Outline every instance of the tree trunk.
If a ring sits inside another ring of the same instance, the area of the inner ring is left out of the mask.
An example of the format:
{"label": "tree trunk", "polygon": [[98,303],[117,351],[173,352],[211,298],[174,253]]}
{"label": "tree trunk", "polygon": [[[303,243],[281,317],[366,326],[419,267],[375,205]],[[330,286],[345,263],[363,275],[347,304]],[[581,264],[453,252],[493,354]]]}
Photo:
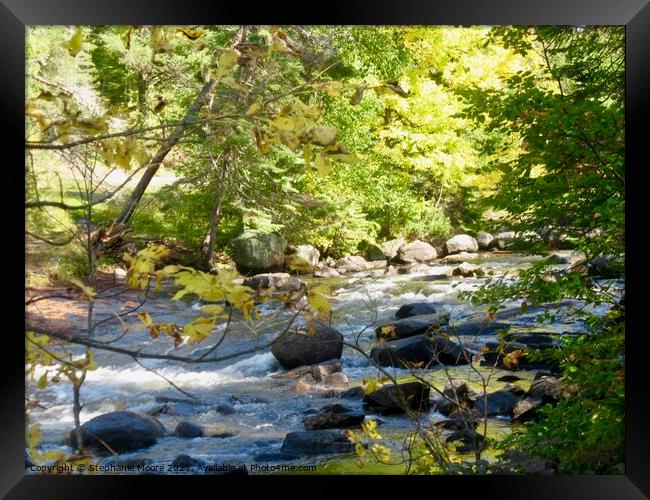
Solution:
{"label": "tree trunk", "polygon": [[214,262],[214,252],[216,235],[222,214],[222,197],[218,196],[214,203],[211,215],[208,231],[204,240],[203,245],[204,259],[207,264],[208,269],[212,269]]}
{"label": "tree trunk", "polygon": [[131,220],[132,216],[149,184],[159,168],[162,162],[169,152],[177,143],[182,136],[188,123],[194,120],[196,115],[205,102],[207,96],[212,90],[217,83],[217,79],[210,79],[204,86],[199,95],[191,105],[182,121],[176,127],[170,136],[163,143],[158,150],[156,154],[149,162],[149,164],[132,193],[128,201],[116,221],[119,224],[126,225]]}

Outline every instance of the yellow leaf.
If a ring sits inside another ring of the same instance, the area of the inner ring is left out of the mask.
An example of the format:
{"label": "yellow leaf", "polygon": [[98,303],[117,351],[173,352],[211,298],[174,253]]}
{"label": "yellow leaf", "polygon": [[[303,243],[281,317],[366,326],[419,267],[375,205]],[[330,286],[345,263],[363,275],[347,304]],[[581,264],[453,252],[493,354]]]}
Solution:
{"label": "yellow leaf", "polygon": [[331,169],[331,161],[322,154],[318,154],[316,158],[315,163],[319,175],[324,176],[328,174]]}
{"label": "yellow leaf", "polygon": [[189,290],[185,289],[178,291],[172,298],[172,300],[178,300],[189,293],[191,293]]}
{"label": "yellow leaf", "polygon": [[181,33],[187,37],[189,39],[193,41],[199,38],[205,34],[204,30],[200,28],[194,29],[183,28],[185,27],[181,28],[177,28],[177,31]]}
{"label": "yellow leaf", "polygon": [[152,319],[149,313],[143,312],[144,313],[139,313],[137,316],[140,321],[146,326],[148,327],[152,325],[153,323]]}
{"label": "yellow leaf", "polygon": [[120,29],[121,33],[120,34],[120,38],[126,50],[130,50],[131,39],[132,27],[128,26],[129,27],[121,27]]}
{"label": "yellow leaf", "polygon": [[370,394],[374,392],[378,389],[378,382],[374,379],[363,379],[362,382],[362,386],[365,394]]}
{"label": "yellow leaf", "polygon": [[310,144],[308,144],[304,146],[303,151],[303,157],[305,164],[306,168],[309,169],[311,168],[311,152],[312,148]]}
{"label": "yellow leaf", "polygon": [[245,114],[246,116],[250,116],[258,113],[258,112],[262,110],[262,104],[259,102],[254,102],[254,103],[250,105]]}
{"label": "yellow leaf", "polygon": [[39,389],[45,389],[47,386],[47,372],[40,377],[37,384]]}
{"label": "yellow leaf", "polygon": [[219,79],[226,74],[235,67],[239,56],[239,52],[233,49],[230,49],[223,52],[220,56],[218,60],[217,65],[216,77]]}
{"label": "yellow leaf", "polygon": [[71,56],[74,57],[78,54],[82,47],[84,40],[82,27],[77,27],[74,33],[70,39],[62,44],[63,47],[67,49]]}
{"label": "yellow leaf", "polygon": [[224,309],[222,306],[215,304],[210,304],[202,307],[202,311],[207,314],[218,315],[222,313],[223,313]]}
{"label": "yellow leaf", "polygon": [[198,317],[184,327],[184,334],[188,339],[188,344],[195,344],[201,342],[210,335],[215,323],[215,318]]}

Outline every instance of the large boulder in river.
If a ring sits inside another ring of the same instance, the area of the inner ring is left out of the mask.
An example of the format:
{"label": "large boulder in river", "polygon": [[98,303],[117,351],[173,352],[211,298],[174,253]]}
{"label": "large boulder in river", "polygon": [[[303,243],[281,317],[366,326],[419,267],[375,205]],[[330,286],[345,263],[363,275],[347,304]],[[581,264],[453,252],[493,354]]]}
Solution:
{"label": "large boulder in river", "polygon": [[387,259],[392,260],[397,256],[399,249],[407,242],[402,238],[398,238],[396,239],[387,241],[382,244],[382,250]]}
{"label": "large boulder in river", "polygon": [[375,331],[377,338],[383,338],[388,340],[404,338],[431,332],[448,323],[450,316],[447,312],[439,311],[432,314],[427,314],[409,317],[403,319],[395,320],[383,324],[377,327]]}
{"label": "large boulder in river", "polygon": [[479,266],[465,262],[462,263],[462,264],[452,270],[452,275],[455,276],[468,277],[472,277],[476,275],[480,276],[484,273]]}
{"label": "large boulder in river", "polygon": [[474,253],[478,251],[479,247],[477,241],[473,237],[466,234],[462,234],[454,236],[445,242],[444,246],[446,254],[454,254],[462,252]]}
{"label": "large boulder in river", "polygon": [[286,457],[298,458],[304,456],[312,456],[328,454],[344,454],[354,452],[354,444],[348,440],[344,431],[336,429],[325,429],[323,430],[318,430],[291,432],[287,434],[281,448],[282,454]]}
{"label": "large boulder in river", "polygon": [[232,257],[240,271],[245,272],[280,270],[284,265],[285,253],[284,255],[285,241],[281,236],[274,234],[269,234],[252,231],[247,231],[232,241],[233,254]]}
{"label": "large boulder in river", "polygon": [[483,250],[488,250],[490,247],[490,245],[494,238],[492,234],[485,232],[479,232],[476,237],[476,240],[480,249]]}
{"label": "large boulder in river", "polygon": [[500,415],[505,416],[511,416],[515,405],[519,402],[525,391],[520,386],[514,385],[510,385],[500,390],[477,397],[474,403],[474,407],[483,415],[487,414],[488,417]]}
{"label": "large boulder in river", "polygon": [[622,276],[624,269],[624,263],[622,259],[617,259],[614,257],[608,257],[600,256],[591,260],[587,265],[589,276],[602,277],[602,278],[611,279],[619,278]]}
{"label": "large boulder in river", "polygon": [[397,414],[402,414],[409,410],[421,412],[428,411],[430,404],[429,398],[430,394],[430,387],[420,382],[409,382],[397,385],[391,384],[385,385],[375,391],[365,395],[363,401],[366,408],[370,410],[384,415]]}
{"label": "large boulder in river", "polygon": [[365,419],[365,414],[361,412],[355,411],[338,404],[324,406],[318,414],[307,417],[303,422],[306,430],[315,430],[337,428],[344,428],[359,427]]}
{"label": "large boulder in river", "polygon": [[303,285],[303,282],[297,278],[286,273],[263,273],[244,279],[243,284],[255,290],[265,290],[269,289],[283,292],[300,290]]}
{"label": "large boulder in river", "polygon": [[428,243],[418,240],[402,245],[399,249],[397,255],[397,259],[404,263],[425,262],[435,260],[437,256],[435,248]]}
{"label": "large boulder in river", "polygon": [[334,359],[340,359],[343,347],[343,337],[341,333],[319,322],[313,322],[314,332],[305,331],[289,332],[282,336],[280,340],[274,343],[272,347],[272,353],[283,368],[290,369],[306,365],[312,365]]}
{"label": "large boulder in river", "polygon": [[[117,453],[123,453],[149,447],[155,444],[158,438],[165,436],[167,432],[161,423],[153,417],[145,414],[128,411],[115,411],[98,416],[81,425],[83,444],[101,453],[110,454],[111,450]],[[70,440],[72,447],[77,448],[76,432],[72,430],[70,434]]]}
{"label": "large boulder in river", "polygon": [[337,260],[336,265],[337,271],[344,273],[365,271],[368,267],[368,263],[363,257],[359,256],[346,256]]}
{"label": "large boulder in river", "polygon": [[292,252],[287,257],[290,261],[290,265],[296,266],[296,267],[301,265],[307,267],[312,267],[317,265],[320,259],[320,253],[314,246],[305,244],[306,245],[297,245],[288,249]]}
{"label": "large boulder in river", "polygon": [[508,247],[514,241],[515,237],[515,232],[511,231],[502,231],[502,232],[495,234],[494,238],[490,244],[490,248],[498,250],[502,250]]}
{"label": "large boulder in river", "polygon": [[419,302],[417,303],[405,304],[400,307],[395,314],[395,318],[402,319],[418,315],[433,314],[437,313],[441,309],[440,305],[435,304],[431,303]]}
{"label": "large boulder in river", "polygon": [[391,366],[399,368],[408,367],[414,364],[421,364],[420,368],[435,367],[441,365],[457,365],[470,364],[472,357],[471,352],[452,341],[440,336],[428,337],[423,335],[420,335],[383,343],[373,347],[370,354],[371,358],[381,366]]}

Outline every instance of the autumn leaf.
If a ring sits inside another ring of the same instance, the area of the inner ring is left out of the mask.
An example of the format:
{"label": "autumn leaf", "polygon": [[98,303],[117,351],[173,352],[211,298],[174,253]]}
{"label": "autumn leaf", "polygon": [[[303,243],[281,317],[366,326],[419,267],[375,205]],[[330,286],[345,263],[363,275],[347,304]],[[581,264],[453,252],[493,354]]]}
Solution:
{"label": "autumn leaf", "polygon": [[254,115],[258,113],[262,110],[263,106],[260,102],[254,102],[254,103],[250,105],[245,113],[246,116],[250,116]]}
{"label": "autumn leaf", "polygon": [[148,327],[152,325],[153,321],[149,313],[144,312],[138,314],[137,317],[144,325]]}
{"label": "autumn leaf", "polygon": [[74,57],[79,53],[84,43],[83,30],[81,27],[77,27],[74,33],[71,38],[62,44],[63,47],[66,48],[71,56]]}
{"label": "autumn leaf", "polygon": [[332,166],[330,160],[322,154],[318,154],[315,161],[315,164],[319,175],[323,176],[327,175],[330,171]]}

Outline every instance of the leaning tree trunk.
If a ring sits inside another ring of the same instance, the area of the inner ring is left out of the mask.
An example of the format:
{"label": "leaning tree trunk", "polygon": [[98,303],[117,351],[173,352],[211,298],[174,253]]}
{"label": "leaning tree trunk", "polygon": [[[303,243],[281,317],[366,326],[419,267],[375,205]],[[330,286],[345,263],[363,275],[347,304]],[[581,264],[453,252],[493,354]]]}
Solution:
{"label": "leaning tree trunk", "polygon": [[208,95],[217,83],[217,79],[210,79],[204,86],[199,95],[191,105],[182,121],[176,127],[170,136],[162,144],[155,155],[149,162],[148,166],[116,221],[118,224],[125,225],[129,223],[132,216],[148,186],[163,161],[169,152],[177,143],[182,136],[188,124],[194,120],[198,112],[203,105]]}
{"label": "leaning tree trunk", "polygon": [[[116,227],[127,225],[130,221],[133,214],[153,177],[156,173],[162,162],[169,152],[177,143],[182,136],[186,128],[195,118],[198,112],[205,102],[207,97],[217,84],[218,79],[211,78],[203,87],[199,95],[194,101],[188,109],[182,121],[176,127],[172,133],[163,143],[158,150],[156,154],[149,162],[149,164],[122,211],[116,220]],[[245,39],[246,31],[245,25],[239,29],[235,36],[231,45],[233,47],[237,46],[241,41]]]}
{"label": "leaning tree trunk", "polygon": [[203,243],[203,249],[204,259],[207,264],[208,269],[212,269],[214,262],[214,252],[217,229],[221,220],[222,212],[222,200],[221,196],[218,196],[214,203],[210,220],[209,228]]}

